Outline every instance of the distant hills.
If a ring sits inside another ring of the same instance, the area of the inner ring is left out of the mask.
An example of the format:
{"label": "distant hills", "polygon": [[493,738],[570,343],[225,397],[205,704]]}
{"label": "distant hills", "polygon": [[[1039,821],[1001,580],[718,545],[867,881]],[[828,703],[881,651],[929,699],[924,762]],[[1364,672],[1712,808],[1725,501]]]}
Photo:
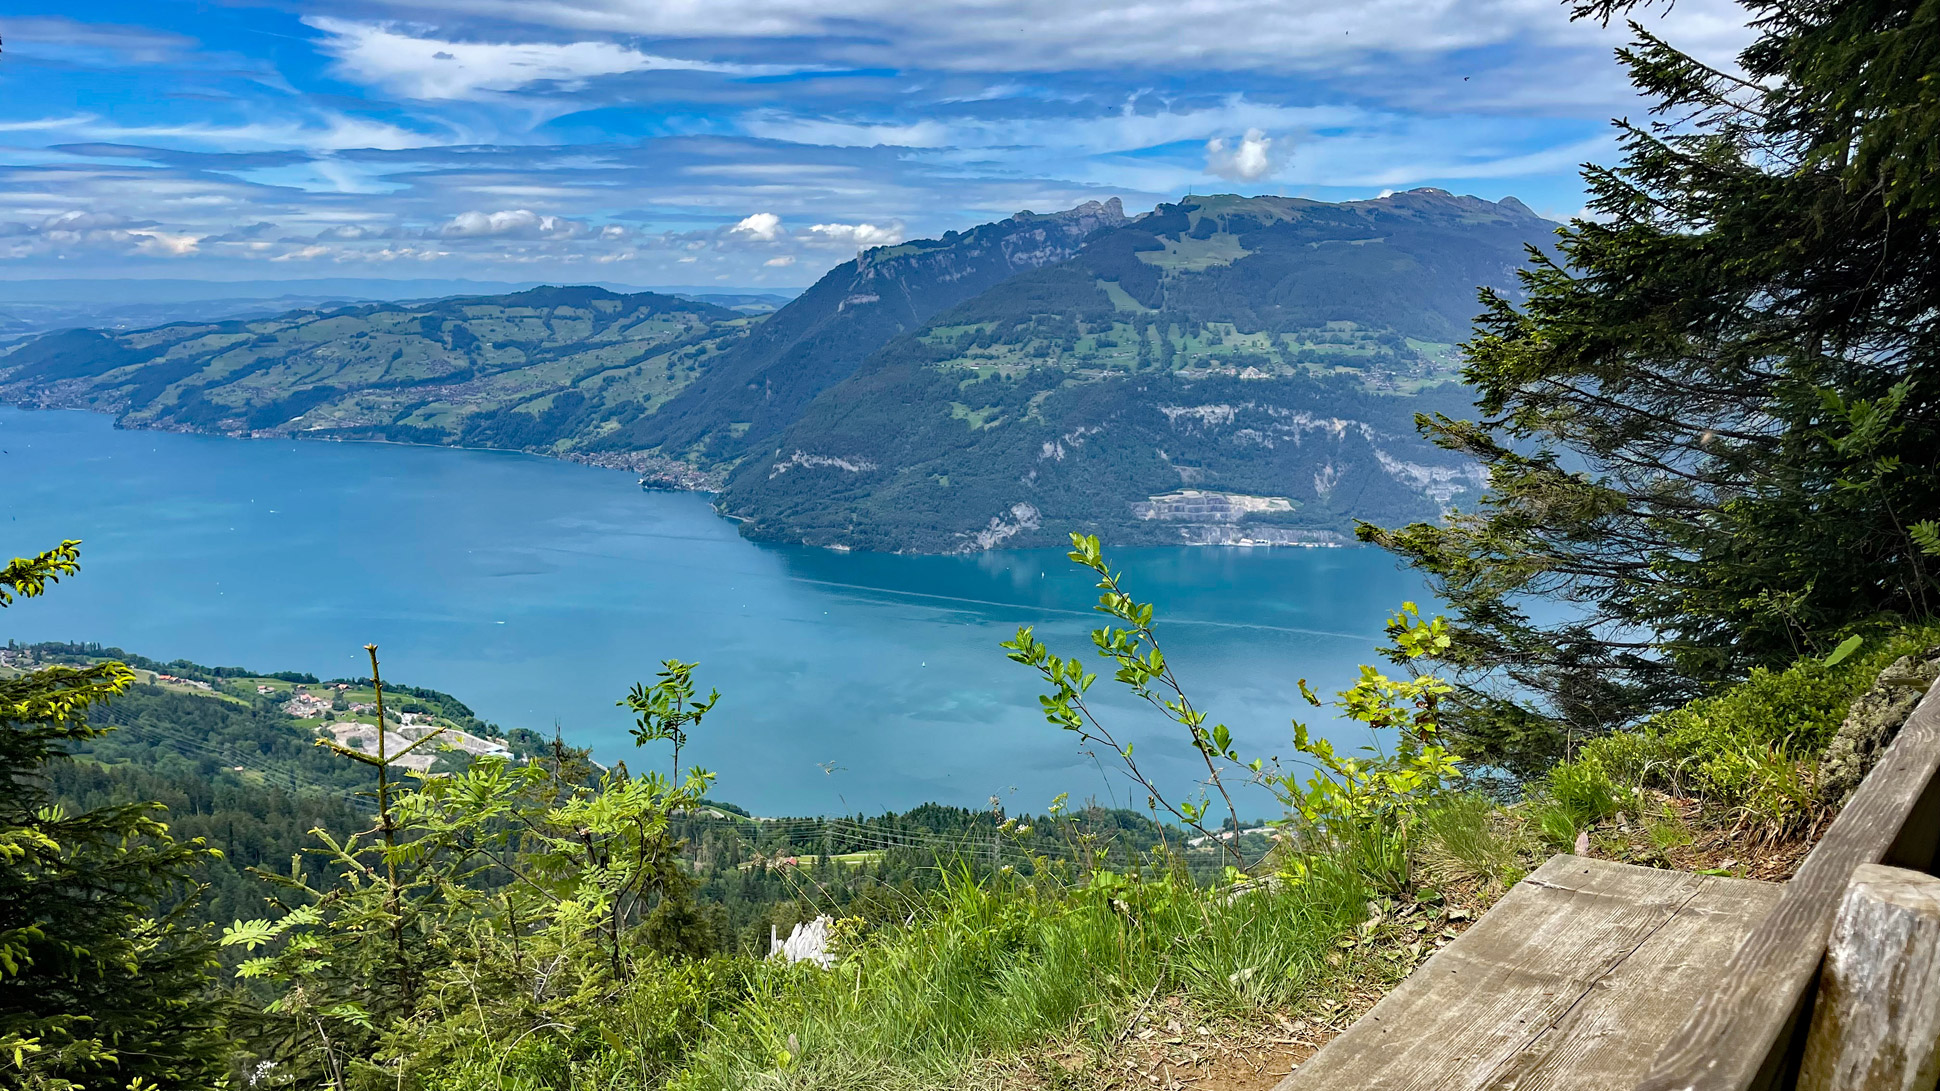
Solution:
{"label": "distant hills", "polygon": [[792,302],[732,296],[714,301],[583,287],[295,311],[273,317],[178,323],[137,331],[70,330],[0,350],[0,398],[19,405],[91,407],[134,427],[504,447],[635,469],[655,484],[720,490],[720,505],[751,537],[839,548],[944,552],[1052,544],[1079,529],[1122,543],[1325,543],[1345,540],[1351,516],[1387,521],[1433,516],[1480,486],[1475,470],[1415,436],[1416,411],[1466,409],[1468,397],[1450,378],[1482,284],[1512,292],[1525,245],[1544,243],[1554,227],[1520,204],[1420,190],[1344,205],[1276,197],[1199,197],[1129,219],[1115,200],[1048,215],[1027,213],[935,239],[870,250],[838,266]]}
{"label": "distant hills", "polygon": [[369,304],[321,312],[300,310],[269,319],[174,324],[128,334],[76,329],[33,339],[1,358],[7,399],[26,404],[82,406],[115,413],[124,426],[239,434],[383,440],[534,450],[562,454],[595,446],[600,437],[655,409],[696,377],[708,357],[743,338],[757,319],[717,305],[651,293],[622,295],[598,288],[543,287],[504,296],[452,298],[425,305]]}
{"label": "distant hills", "polygon": [[[77,327],[136,330],[169,323],[269,317],[297,310],[324,310],[373,301],[421,301],[454,296],[504,295],[543,285],[536,282],[510,284],[447,279],[337,278],[227,282],[186,279],[106,279],[0,280],[0,343]],[[791,300],[796,292],[711,286],[632,288],[607,285],[618,292],[650,291],[713,303],[748,313],[771,313]]]}

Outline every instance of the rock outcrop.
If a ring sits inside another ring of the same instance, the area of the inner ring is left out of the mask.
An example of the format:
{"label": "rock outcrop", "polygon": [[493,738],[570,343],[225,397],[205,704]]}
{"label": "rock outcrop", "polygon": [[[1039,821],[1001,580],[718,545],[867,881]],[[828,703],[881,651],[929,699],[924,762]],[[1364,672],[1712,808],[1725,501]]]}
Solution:
{"label": "rock outcrop", "polygon": [[1818,784],[1821,800],[1836,807],[1847,801],[1896,735],[1917,704],[1940,675],[1940,645],[1915,655],[1902,656],[1884,669],[1872,686],[1853,703],[1845,720],[1827,748],[1820,762]]}

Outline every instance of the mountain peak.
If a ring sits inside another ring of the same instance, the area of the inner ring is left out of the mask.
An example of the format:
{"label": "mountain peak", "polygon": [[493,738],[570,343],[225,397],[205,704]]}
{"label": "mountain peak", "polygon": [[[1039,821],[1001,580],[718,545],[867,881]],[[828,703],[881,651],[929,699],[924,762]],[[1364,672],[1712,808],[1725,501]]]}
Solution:
{"label": "mountain peak", "polygon": [[1009,218],[1013,221],[1020,222],[1035,220],[1066,221],[1093,218],[1103,221],[1099,226],[1117,226],[1129,221],[1124,212],[1121,198],[1112,197],[1104,201],[1093,200],[1084,202],[1070,209],[1048,214],[1040,214],[1027,210],[1021,210]]}
{"label": "mountain peak", "polygon": [[640,418],[636,430],[615,433],[611,441],[684,452],[694,450],[721,461],[731,460],[769,440],[825,389],[848,378],[865,358],[896,336],[922,325],[939,313],[1022,273],[1063,262],[1078,253],[1088,236],[1130,223],[1116,197],[1049,214],[1026,212],[933,239],[917,239],[869,250],[827,272],[818,282],[755,328],[747,339],[709,362],[706,372],[653,416]]}
{"label": "mountain peak", "polygon": [[1465,211],[1499,211],[1497,203],[1483,198],[1468,194],[1459,195],[1438,187],[1418,187],[1386,193],[1374,199],[1348,203],[1355,205],[1405,209],[1435,209]]}

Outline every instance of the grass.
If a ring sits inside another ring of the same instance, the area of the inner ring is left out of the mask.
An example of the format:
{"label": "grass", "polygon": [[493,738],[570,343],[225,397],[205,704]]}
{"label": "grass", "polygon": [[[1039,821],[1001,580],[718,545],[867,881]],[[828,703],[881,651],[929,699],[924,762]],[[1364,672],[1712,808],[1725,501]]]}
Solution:
{"label": "grass", "polygon": [[[638,974],[622,994],[553,1023],[526,1016],[539,1030],[515,1042],[485,1040],[425,1078],[425,1087],[523,1091],[563,1087],[911,1091],[1121,1086],[1129,1059],[1196,1059],[1223,1039],[1261,1044],[1296,1032],[1325,1039],[1448,939],[1461,918],[1437,891],[1415,898],[1379,898],[1353,867],[1319,859],[1305,881],[1261,884],[1242,894],[1198,886],[1156,858],[1141,873],[1069,872],[1048,863],[1031,876],[1008,871],[980,880],[955,871],[940,891],[910,906],[907,918],[864,934],[860,921],[837,922],[834,968],[723,958],[668,964]],[[1447,855],[1498,885],[1514,868],[1514,843],[1498,826],[1500,812],[1480,796],[1449,799],[1424,827]]]}
{"label": "grass", "polygon": [[756,1087],[908,1089],[975,1086],[994,1059],[1039,1053],[1053,1042],[1073,1042],[1101,1053],[1119,1039],[1128,1019],[1155,996],[1182,993],[1200,1010],[1214,1013],[1288,1006],[1344,970],[1339,942],[1367,917],[1367,890],[1351,878],[1336,877],[1229,899],[1170,877],[1155,881],[1100,883],[1072,890],[1014,878],[984,885],[959,877],[906,928],[892,929],[861,944],[832,971],[762,965],[748,1003],[721,1025],[671,1086],[686,1091]]}
{"label": "grass", "polygon": [[639,975],[626,993],[580,1018],[450,1069],[427,1087],[517,1089],[563,1087],[897,1091],[1124,1087],[1133,1059],[1268,1027],[1323,1026],[1313,1045],[1346,1024],[1553,851],[1572,851],[1585,834],[1593,854],[1640,863],[1782,880],[1803,856],[1820,809],[1812,794],[1815,761],[1853,700],[1893,658],[1940,640],[1939,628],[1903,633],[1834,668],[1814,660],[1767,672],[1624,733],[1591,742],[1512,802],[1459,789],[1427,799],[1376,839],[1332,839],[1326,855],[1305,857],[1306,877],[1259,884],[1243,895],[1196,885],[1156,857],[1137,874],[1068,871],[1045,862],[1031,875],[1006,871],[979,881],[960,871],[938,893],[911,903],[904,918],[866,932],[860,921],[839,921],[834,968],[712,958]]}
{"label": "grass", "polygon": [[1526,859],[1532,847],[1528,827],[1504,810],[1495,800],[1478,793],[1462,793],[1445,798],[1424,811],[1422,852],[1427,873],[1438,881],[1479,884],[1485,889],[1505,889],[1520,879],[1526,870]]}

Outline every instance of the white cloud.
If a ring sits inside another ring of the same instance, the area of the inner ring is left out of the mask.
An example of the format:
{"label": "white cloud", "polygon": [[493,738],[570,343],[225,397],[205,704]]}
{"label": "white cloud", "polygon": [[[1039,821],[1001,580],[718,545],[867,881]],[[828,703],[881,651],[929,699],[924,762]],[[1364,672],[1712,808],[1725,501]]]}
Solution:
{"label": "white cloud", "polygon": [[742,128],[750,135],[758,138],[837,147],[862,147],[887,146],[933,148],[958,143],[961,136],[974,131],[975,125],[956,127],[932,120],[903,123],[867,123],[797,116],[774,111],[761,111],[744,118]]}
{"label": "white cloud", "polygon": [[183,234],[152,231],[134,234],[137,252],[148,256],[181,257],[197,252],[200,237],[189,234]]}
{"label": "white cloud", "polygon": [[787,114],[770,109],[742,118],[742,127],[753,137],[833,147],[866,147],[881,144],[905,147],[992,150],[1009,153],[1019,149],[1040,148],[1087,154],[1137,150],[1180,141],[1203,141],[1241,130],[1283,131],[1363,125],[1379,116],[1366,109],[1337,105],[1288,106],[1259,101],[1242,94],[1231,94],[1211,105],[1187,109],[1142,109],[1138,99],[1125,102],[1120,108],[1090,116],[1046,116],[1011,118],[958,118],[949,123],[927,121],[903,125],[877,125]]}
{"label": "white cloud", "polygon": [[[1002,72],[1096,71],[1138,66],[1161,70],[1338,69],[1346,62],[1383,55],[1418,56],[1520,42],[1543,46],[1597,40],[1604,49],[1624,33],[1568,22],[1567,12],[1552,0],[1264,0],[1188,0],[1183,4],[1160,4],[1145,0],[1099,0],[1085,4],[1048,4],[1040,0],[607,0],[466,0],[464,12],[575,33],[610,33],[665,38],[785,41],[818,52],[824,63]],[[1684,0],[1653,24],[1714,60],[1743,41],[1743,11],[1728,0]],[[452,0],[388,0],[395,9],[442,15],[458,5]]]}
{"label": "white cloud", "polygon": [[23,132],[52,131],[75,128],[98,120],[98,116],[86,114],[0,122],[0,132]]}
{"label": "white cloud", "polygon": [[457,238],[476,237],[567,238],[581,233],[583,225],[560,217],[537,214],[525,208],[487,213],[476,211],[462,212],[443,225],[439,233],[444,236]]}
{"label": "white cloud", "polygon": [[773,213],[763,212],[749,215],[729,229],[729,234],[744,236],[755,241],[768,242],[776,241],[783,233],[779,216]]}
{"label": "white cloud", "polygon": [[90,230],[114,228],[129,226],[128,221],[121,217],[109,213],[94,211],[73,210],[46,217],[39,226],[43,232],[71,232],[76,233]]}
{"label": "white cloud", "polygon": [[329,247],[321,245],[310,245],[272,256],[268,260],[276,262],[309,261],[329,256],[335,252]]}
{"label": "white cloud", "polygon": [[410,98],[422,100],[470,99],[485,94],[512,92],[543,83],[557,84],[561,90],[577,90],[593,78],[651,70],[709,72],[738,76],[768,75],[800,70],[789,66],[727,64],[649,54],[610,41],[526,42],[465,42],[413,34],[390,24],[360,22],[317,15],[304,21],[326,35],[321,48],[336,58],[341,73],[365,85],[382,86]]}
{"label": "white cloud", "polygon": [[888,225],[880,226],[868,223],[848,224],[834,223],[814,224],[807,230],[819,240],[865,249],[872,247],[898,244],[904,240],[905,225],[900,221],[894,221]]}
{"label": "white cloud", "polygon": [[0,126],[0,131],[46,131],[63,133],[70,139],[155,142],[178,141],[228,152],[266,148],[292,148],[319,151],[354,149],[402,150],[450,143],[450,134],[435,136],[394,125],[336,113],[314,113],[307,119],[218,124],[201,121],[133,126],[115,124],[94,115],[78,115],[18,122]]}
{"label": "white cloud", "polygon": [[769,259],[763,262],[764,267],[774,267],[778,268],[790,266],[796,263],[797,259],[791,255],[785,255]]}
{"label": "white cloud", "polygon": [[5,30],[16,36],[18,55],[28,59],[44,56],[85,61],[100,56],[116,63],[162,64],[180,59],[192,52],[196,44],[195,39],[161,30],[134,26],[85,22],[63,17],[10,17]]}
{"label": "white cloud", "polygon": [[0,238],[19,240],[0,252],[9,257],[76,254],[90,252],[158,257],[185,257],[197,253],[203,237],[192,232],[163,230],[151,223],[132,221],[112,213],[76,209],[49,215],[36,223],[0,222]]}
{"label": "white cloud", "polygon": [[1229,146],[1225,138],[1213,138],[1206,143],[1206,171],[1225,180],[1240,182],[1255,182],[1275,172],[1285,157],[1286,140],[1268,136],[1259,128],[1251,128],[1235,145]]}

